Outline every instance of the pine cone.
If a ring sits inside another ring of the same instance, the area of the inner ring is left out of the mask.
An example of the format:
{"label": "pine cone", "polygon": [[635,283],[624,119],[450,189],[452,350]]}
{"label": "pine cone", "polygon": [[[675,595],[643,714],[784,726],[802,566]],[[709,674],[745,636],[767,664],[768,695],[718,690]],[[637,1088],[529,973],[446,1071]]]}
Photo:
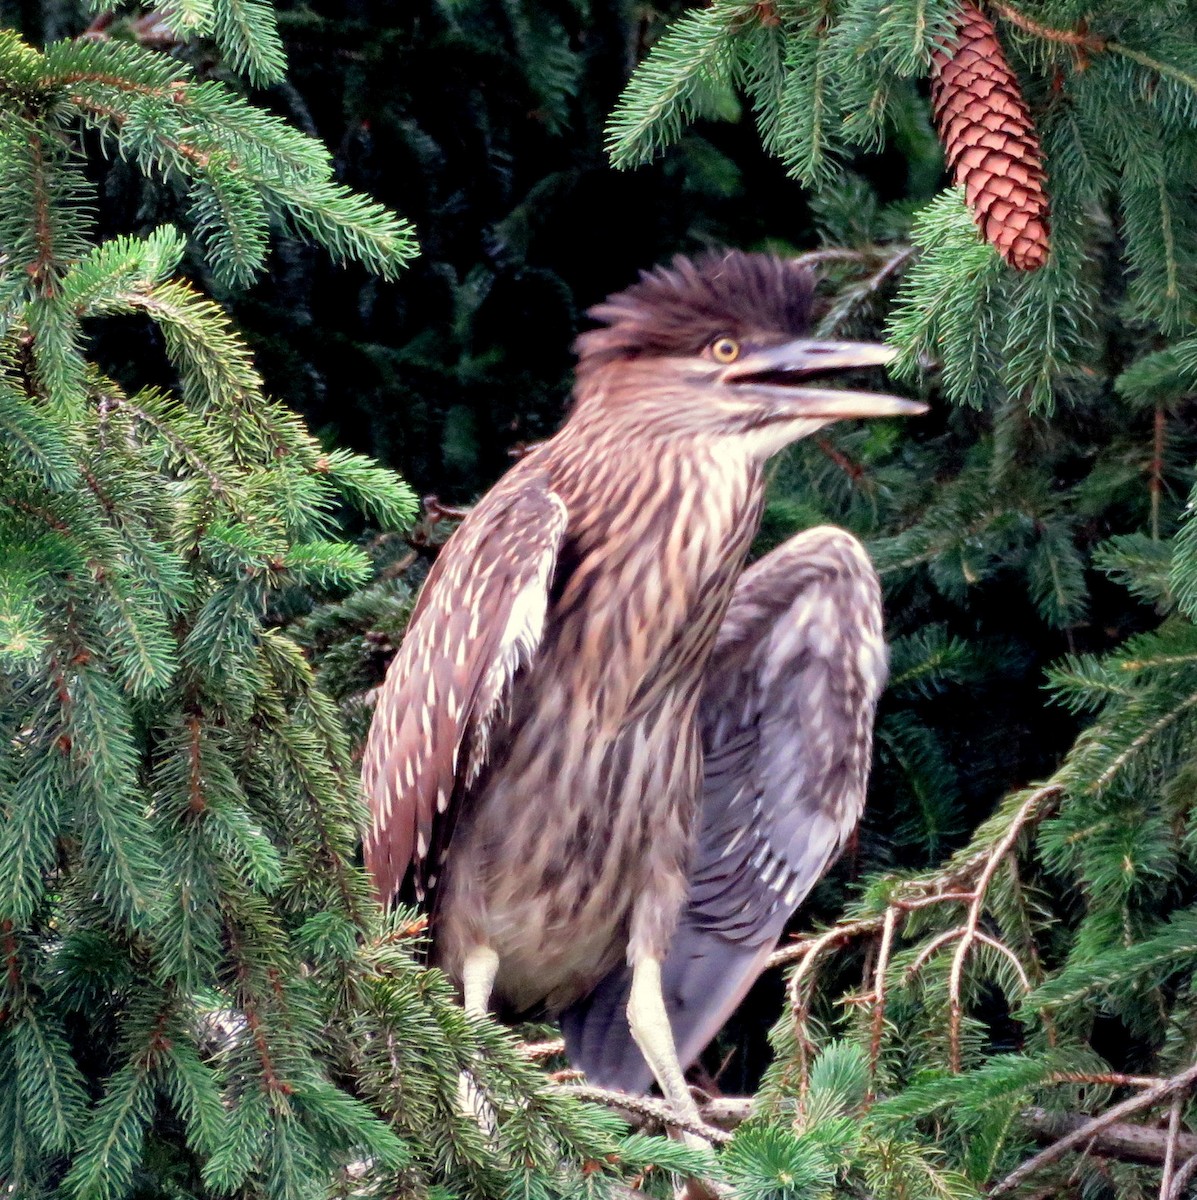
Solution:
{"label": "pine cone", "polygon": [[1048,205],[1040,145],[1017,81],[1006,60],[991,21],[970,2],[961,3],[957,35],[932,54],[931,91],[933,115],[955,182],[964,186],[968,204],[983,235],[1013,267],[1032,271],[1045,264],[1049,249]]}

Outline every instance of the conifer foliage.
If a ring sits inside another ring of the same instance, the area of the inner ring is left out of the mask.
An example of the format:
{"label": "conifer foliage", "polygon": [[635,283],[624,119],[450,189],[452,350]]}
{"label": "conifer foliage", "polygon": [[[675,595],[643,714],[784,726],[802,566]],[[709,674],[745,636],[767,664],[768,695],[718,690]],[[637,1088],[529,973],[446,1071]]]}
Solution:
{"label": "conifer foliage", "polygon": [[[58,43],[38,52],[6,31],[0,37],[0,110],[4,270],[0,285],[0,670],[0,919],[6,960],[0,1023],[0,1174],[9,1195],[123,1196],[145,1183],[148,1146],[177,1144],[179,1185],[232,1190],[255,1178],[267,1192],[292,1193],[327,1173],[321,1155],[333,1146],[402,1161],[397,1135],[329,1080],[319,1041],[320,984],[296,971],[297,938],[360,919],[365,894],[351,871],[356,805],[344,738],[301,653],[266,621],[272,597],[284,588],[345,588],[369,573],[365,556],[336,538],[335,509],[348,498],[389,526],[409,519],[412,497],[398,479],[349,453],[323,453],[287,411],[264,397],[249,355],[220,309],[179,275],[185,238],[174,226],[96,243],[92,235],[97,198],[84,155],[86,129],[147,172],[187,190],[198,244],[218,277],[235,282],[261,269],[269,219],[286,220],[389,273],[415,249],[402,223],[375,204],[337,188],[323,149],[214,82],[196,82],[183,61],[118,41]],[[112,378],[87,356],[88,328],[102,317],[120,317],[148,349],[138,368],[151,378],[169,366],[175,388]],[[230,13],[211,12],[226,51],[261,75],[278,68],[262,13],[236,43]],[[220,1065],[205,1048],[206,1028],[231,1020]],[[161,1135],[166,1110],[179,1131]]]}

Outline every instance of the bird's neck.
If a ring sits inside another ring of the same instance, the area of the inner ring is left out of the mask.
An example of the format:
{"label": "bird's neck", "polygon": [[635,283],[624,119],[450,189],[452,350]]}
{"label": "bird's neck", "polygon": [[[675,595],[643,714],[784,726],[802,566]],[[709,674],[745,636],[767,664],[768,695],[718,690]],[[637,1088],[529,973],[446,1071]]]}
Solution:
{"label": "bird's neck", "polygon": [[761,463],[732,444],[712,440],[662,444],[629,438],[597,452],[592,443],[558,444],[553,488],[564,500],[571,519],[559,561],[554,623],[561,634],[560,650],[591,663],[600,674],[612,673],[601,692],[609,703],[609,717],[620,722],[629,707],[640,707],[682,681],[699,681],[758,525],[764,495]]}
{"label": "bird's neck", "polygon": [[568,426],[554,439],[553,488],[565,502],[571,518],[567,535],[579,543],[584,553],[600,553],[610,561],[641,556],[658,567],[668,564],[696,580],[721,564],[738,577],[744,557],[735,553],[741,546],[745,554],[756,532],[764,489],[763,461],[746,440],[708,436],[657,436],[638,428],[613,425],[602,438],[572,436]]}

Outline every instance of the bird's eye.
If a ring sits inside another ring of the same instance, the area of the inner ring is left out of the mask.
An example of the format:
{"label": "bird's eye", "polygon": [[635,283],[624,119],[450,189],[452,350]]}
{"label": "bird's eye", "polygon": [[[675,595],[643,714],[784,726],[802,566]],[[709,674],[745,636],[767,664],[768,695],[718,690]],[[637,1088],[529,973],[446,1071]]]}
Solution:
{"label": "bird's eye", "polygon": [[733,338],[726,336],[722,336],[715,339],[710,345],[710,353],[717,362],[728,364],[733,362],[740,356],[741,350],[740,344]]}

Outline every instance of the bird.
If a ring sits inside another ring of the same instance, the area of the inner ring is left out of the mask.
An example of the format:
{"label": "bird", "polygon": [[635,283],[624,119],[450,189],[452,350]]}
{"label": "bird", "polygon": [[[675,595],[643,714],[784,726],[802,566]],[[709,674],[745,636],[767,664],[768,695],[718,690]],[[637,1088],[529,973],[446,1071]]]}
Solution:
{"label": "bird", "polygon": [[897,396],[827,386],[831,376],[892,361],[883,344],[821,340],[813,334],[815,278],[800,260],[736,250],[716,250],[662,264],[588,311],[595,325],[577,337],[573,400],[560,431],[519,460],[474,506],[435,559],[379,693],[363,756],[362,781],[369,808],[363,860],[384,906],[411,887],[430,912],[431,960],[450,976],[469,1012],[540,1013],[562,1020],[568,1049],[590,1079],[641,1091],[655,1082],[681,1123],[700,1122],[684,1071],[751,983],[793,909],[834,856],[860,815],[874,712],[886,669],[877,576],[856,538],[830,527],[806,531],[745,569],[764,506],[766,463],[786,446],[842,418],[914,416],[926,406]]}

